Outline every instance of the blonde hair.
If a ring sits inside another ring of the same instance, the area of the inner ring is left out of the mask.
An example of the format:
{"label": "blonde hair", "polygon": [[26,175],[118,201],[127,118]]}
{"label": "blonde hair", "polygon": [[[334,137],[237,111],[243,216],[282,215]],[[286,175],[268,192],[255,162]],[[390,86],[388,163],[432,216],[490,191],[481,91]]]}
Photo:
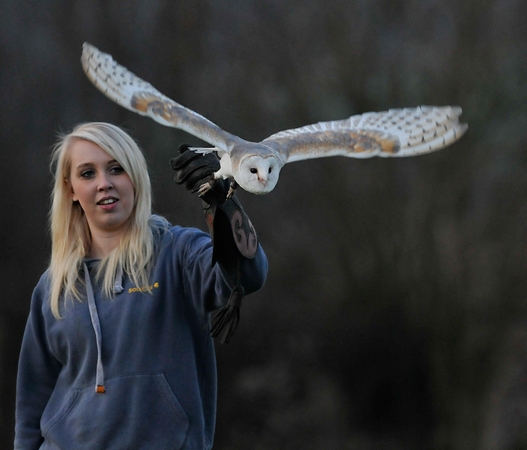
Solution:
{"label": "blonde hair", "polygon": [[52,157],[52,167],[55,177],[50,218],[52,244],[51,259],[49,268],[51,276],[50,297],[51,310],[56,318],[60,318],[60,298],[82,300],[83,296],[78,287],[83,284],[80,272],[81,263],[90,250],[91,240],[90,230],[84,213],[79,203],[73,201],[67,181],[70,177],[71,165],[71,154],[70,149],[73,143],[79,140],[89,141],[97,145],[115,159],[123,168],[130,178],[134,187],[134,204],[128,225],[128,229],[117,247],[113,250],[100,262],[97,277],[102,279],[103,293],[112,298],[115,278],[119,268],[130,277],[137,286],[149,286],[148,282],[154,250],[153,235],[149,222],[152,205],[150,180],[145,159],[137,144],[128,134],[118,127],[107,123],[94,122],[77,125],[71,133],[61,136],[54,147]]}

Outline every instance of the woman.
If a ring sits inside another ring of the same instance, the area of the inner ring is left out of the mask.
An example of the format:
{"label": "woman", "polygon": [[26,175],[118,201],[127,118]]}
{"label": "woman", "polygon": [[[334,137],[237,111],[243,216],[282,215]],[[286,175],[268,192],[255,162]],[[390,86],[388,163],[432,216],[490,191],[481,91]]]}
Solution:
{"label": "woman", "polygon": [[[255,245],[253,255],[237,256],[237,264],[218,258],[218,264],[212,265],[213,244],[209,235],[198,230],[171,226],[163,218],[151,215],[151,188],[145,160],[134,140],[118,127],[104,123],[87,123],[79,126],[60,140],[54,151],[55,180],[51,214],[52,253],[50,265],[35,288],[21,351],[18,374],[15,449],[207,449],[212,447],[216,402],[216,364],[209,323],[210,311],[225,305],[235,283],[248,294],[263,286],[267,271],[267,262],[260,245]],[[211,162],[187,156],[189,152],[175,159],[176,177],[190,188],[211,174]],[[227,242],[225,249],[234,242],[223,227],[225,238],[215,229],[215,242]],[[207,200],[217,208],[215,197]]]}

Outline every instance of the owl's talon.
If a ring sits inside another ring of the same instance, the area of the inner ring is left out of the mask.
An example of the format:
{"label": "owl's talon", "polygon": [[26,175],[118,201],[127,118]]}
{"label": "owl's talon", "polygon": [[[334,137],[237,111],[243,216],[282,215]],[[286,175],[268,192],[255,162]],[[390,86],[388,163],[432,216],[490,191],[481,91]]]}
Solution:
{"label": "owl's talon", "polygon": [[198,196],[201,197],[211,190],[212,189],[214,180],[211,180],[201,185],[198,190]]}
{"label": "owl's talon", "polygon": [[230,184],[229,189],[227,193],[226,198],[229,199],[234,195],[238,186],[238,183],[234,180],[232,180]]}

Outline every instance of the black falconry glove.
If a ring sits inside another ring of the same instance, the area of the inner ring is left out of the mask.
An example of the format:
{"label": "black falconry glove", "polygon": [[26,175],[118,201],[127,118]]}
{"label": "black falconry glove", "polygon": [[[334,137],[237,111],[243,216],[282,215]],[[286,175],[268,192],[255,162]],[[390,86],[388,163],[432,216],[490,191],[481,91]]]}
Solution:
{"label": "black falconry glove", "polygon": [[242,260],[254,258],[258,247],[257,235],[251,222],[236,196],[228,197],[230,182],[222,179],[214,180],[214,173],[220,169],[219,160],[215,153],[201,154],[188,150],[189,145],[181,145],[178,149],[176,157],[170,160],[170,165],[175,172],[174,181],[193,193],[197,192],[202,184],[210,182],[212,188],[201,196],[207,223],[213,242],[213,253],[212,264],[218,262],[231,283],[234,287],[227,305],[216,314],[212,321],[211,332],[215,338],[222,333],[221,343],[227,343],[234,332],[239,321],[241,302],[244,292],[240,277],[240,267]]}

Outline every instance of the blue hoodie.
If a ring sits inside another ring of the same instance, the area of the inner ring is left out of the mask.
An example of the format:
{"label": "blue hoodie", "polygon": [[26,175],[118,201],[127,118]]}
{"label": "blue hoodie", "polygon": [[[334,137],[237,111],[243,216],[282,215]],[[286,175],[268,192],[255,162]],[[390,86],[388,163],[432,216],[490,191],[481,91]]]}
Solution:
{"label": "blue hoodie", "polygon": [[[58,321],[52,314],[49,302],[49,272],[44,273],[34,291],[20,356],[17,389],[15,450],[44,449],[78,450],[208,449],[212,447],[215,422],[217,378],[214,345],[209,332],[210,311],[225,305],[231,291],[218,265],[211,267],[212,245],[209,235],[193,228],[172,227],[161,232],[158,238],[158,255],[151,279],[152,294],[146,292],[145,286],[134,286],[128,277],[123,277],[121,293],[110,299],[103,295],[94,275],[97,261],[87,261],[87,285],[93,285],[92,303],[95,309],[91,314],[89,301],[69,301],[61,310],[63,318]],[[260,247],[255,258],[243,261],[242,282],[247,294],[263,286],[267,271],[267,260]],[[105,393],[96,393],[96,383],[105,385]]]}

